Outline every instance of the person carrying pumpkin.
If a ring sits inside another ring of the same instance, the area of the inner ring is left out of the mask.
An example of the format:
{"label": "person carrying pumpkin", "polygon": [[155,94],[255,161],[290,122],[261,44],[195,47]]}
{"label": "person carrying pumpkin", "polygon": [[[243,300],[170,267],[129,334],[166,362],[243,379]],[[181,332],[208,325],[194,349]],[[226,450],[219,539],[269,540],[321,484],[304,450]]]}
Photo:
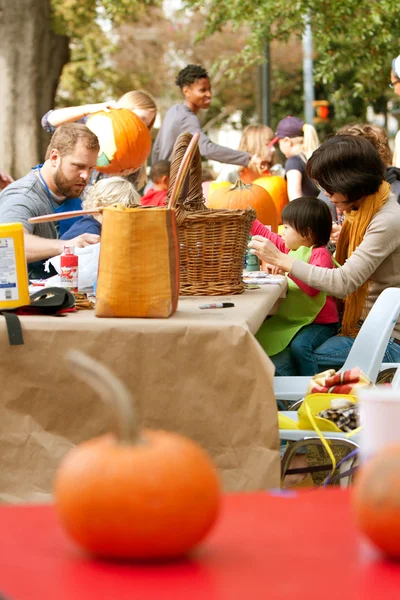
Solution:
{"label": "person carrying pumpkin", "polygon": [[176,140],[181,133],[200,133],[199,148],[201,157],[223,163],[239,165],[246,167],[259,159],[252,157],[249,152],[235,150],[216,144],[210,140],[202,129],[197,115],[200,109],[206,109],[210,107],[212,95],[211,84],[207,71],[200,65],[189,64],[179,72],[176,81],[184,97],[184,102],[172,106],[166,114],[154,144],[152,154],[152,164],[162,160],[171,160],[174,145]]}
{"label": "person carrying pumpkin", "polygon": [[306,175],[306,165],[308,160],[313,152],[319,145],[319,141],[315,128],[296,117],[287,116],[278,123],[274,139],[269,143],[272,146],[279,141],[279,148],[286,158],[285,168],[289,201],[302,196],[313,196],[318,197],[320,191],[316,184]]}
{"label": "person carrying pumpkin", "polygon": [[[107,102],[81,105],[77,106],[65,107],[48,111],[42,118],[41,122],[43,129],[53,134],[58,127],[67,123],[78,122],[85,124],[90,116],[101,111],[107,111],[113,108],[124,108],[130,110],[140,118],[150,131],[154,124],[157,114],[157,107],[153,97],[147,92],[143,90],[134,90],[126,93],[117,101],[112,100]],[[129,176],[131,181],[139,191],[147,183],[146,164],[143,164],[138,170],[133,173],[118,173],[118,175]],[[89,183],[93,184],[100,179],[107,176],[95,170]]]}
{"label": "person carrying pumpkin", "polygon": [[[338,370],[343,366],[363,322],[381,292],[388,287],[400,287],[400,207],[395,197],[391,194],[390,185],[385,179],[385,165],[377,151],[369,141],[357,136],[337,135],[325,141],[314,153],[307,164],[307,175],[316,181],[339,210],[344,210],[345,219],[337,244],[336,259],[341,266],[335,270],[305,263],[295,255],[283,253],[265,236],[255,235],[248,245],[259,258],[289,274],[293,278],[327,294],[332,294],[343,300],[341,332],[322,343],[314,352],[318,372],[331,368]],[[395,326],[384,356],[384,362],[400,363],[400,318]],[[289,363],[284,369],[291,376],[290,367]]]}
{"label": "person carrying pumpkin", "polygon": [[[294,375],[313,376],[317,371],[317,365],[314,356],[315,349],[338,332],[339,321],[337,308],[333,298],[290,275],[288,279],[288,294],[279,307],[277,313],[265,321],[257,332],[256,337],[276,367],[276,375]],[[323,201],[313,197],[300,197],[285,206],[282,212],[283,236],[273,233],[259,221],[255,221],[251,231],[252,235],[261,236],[269,240],[283,253],[310,264],[329,269],[333,268],[332,258],[326,247],[331,234],[332,222],[329,209]],[[290,373],[286,369],[286,364],[290,364]]]}

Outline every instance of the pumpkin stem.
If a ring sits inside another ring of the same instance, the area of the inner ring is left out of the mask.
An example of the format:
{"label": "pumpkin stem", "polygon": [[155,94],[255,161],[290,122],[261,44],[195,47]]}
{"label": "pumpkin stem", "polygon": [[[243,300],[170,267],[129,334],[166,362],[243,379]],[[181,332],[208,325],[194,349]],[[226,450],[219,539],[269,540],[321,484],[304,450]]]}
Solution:
{"label": "pumpkin stem", "polygon": [[134,408],[131,394],[125,384],[120,380],[105,366],[98,361],[90,357],[86,354],[77,350],[71,350],[67,352],[66,357],[70,367],[76,375],[96,391],[104,402],[113,407],[117,415],[117,429],[116,434],[118,439],[121,443],[132,444],[137,442],[139,437],[139,432],[136,421]]}
{"label": "pumpkin stem", "polygon": [[239,179],[238,179],[234,185],[230,187],[230,191],[233,191],[239,189],[239,190],[244,189],[248,189],[252,187],[252,184],[246,184]]}

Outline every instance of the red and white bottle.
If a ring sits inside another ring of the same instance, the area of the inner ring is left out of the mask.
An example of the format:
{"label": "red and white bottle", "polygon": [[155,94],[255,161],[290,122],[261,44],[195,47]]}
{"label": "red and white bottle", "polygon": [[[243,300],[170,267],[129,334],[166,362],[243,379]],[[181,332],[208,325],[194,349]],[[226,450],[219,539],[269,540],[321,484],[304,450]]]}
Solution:
{"label": "red and white bottle", "polygon": [[74,252],[74,247],[70,246],[68,247],[64,247],[64,252],[61,256],[60,261],[60,270],[61,268],[60,278],[61,286],[73,292],[78,292],[78,256]]}

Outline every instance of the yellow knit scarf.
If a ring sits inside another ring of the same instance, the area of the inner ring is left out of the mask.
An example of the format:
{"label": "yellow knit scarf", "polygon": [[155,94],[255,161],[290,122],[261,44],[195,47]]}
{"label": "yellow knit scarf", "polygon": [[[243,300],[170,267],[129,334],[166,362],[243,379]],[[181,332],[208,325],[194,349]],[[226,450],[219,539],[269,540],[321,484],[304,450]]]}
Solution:
{"label": "yellow knit scarf", "polygon": [[[375,194],[364,197],[358,210],[345,211],[345,220],[339,238],[335,255],[337,262],[343,265],[360,244],[364,237],[367,228],[375,214],[379,211],[388,199],[390,192],[390,186],[388,182],[383,182],[378,190]],[[342,321],[342,335],[356,337],[359,330],[358,323],[362,317],[365,306],[368,293],[369,284],[368,280],[344,300],[344,309]]]}

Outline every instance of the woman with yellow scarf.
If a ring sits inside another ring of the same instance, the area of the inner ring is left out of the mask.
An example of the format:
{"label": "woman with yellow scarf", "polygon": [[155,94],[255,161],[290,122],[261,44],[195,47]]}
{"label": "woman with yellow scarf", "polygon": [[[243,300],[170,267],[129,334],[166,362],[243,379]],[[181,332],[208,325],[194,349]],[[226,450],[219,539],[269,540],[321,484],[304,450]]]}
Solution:
{"label": "woman with yellow scarf", "polygon": [[[312,155],[307,164],[307,175],[315,181],[338,209],[344,211],[345,219],[337,244],[336,259],[341,267],[334,270],[313,266],[282,253],[270,242],[260,236],[254,236],[249,246],[259,258],[317,289],[342,300],[342,326],[340,334],[331,338],[314,351],[320,371],[330,368],[340,369],[345,361],[363,321],[379,295],[386,287],[400,287],[400,206],[390,192],[390,184],[385,181],[385,165],[370,141],[353,136],[337,135],[324,142]],[[393,337],[387,345],[384,362],[400,362],[400,321],[394,328]],[[283,365],[277,374],[291,375],[291,365]]]}

